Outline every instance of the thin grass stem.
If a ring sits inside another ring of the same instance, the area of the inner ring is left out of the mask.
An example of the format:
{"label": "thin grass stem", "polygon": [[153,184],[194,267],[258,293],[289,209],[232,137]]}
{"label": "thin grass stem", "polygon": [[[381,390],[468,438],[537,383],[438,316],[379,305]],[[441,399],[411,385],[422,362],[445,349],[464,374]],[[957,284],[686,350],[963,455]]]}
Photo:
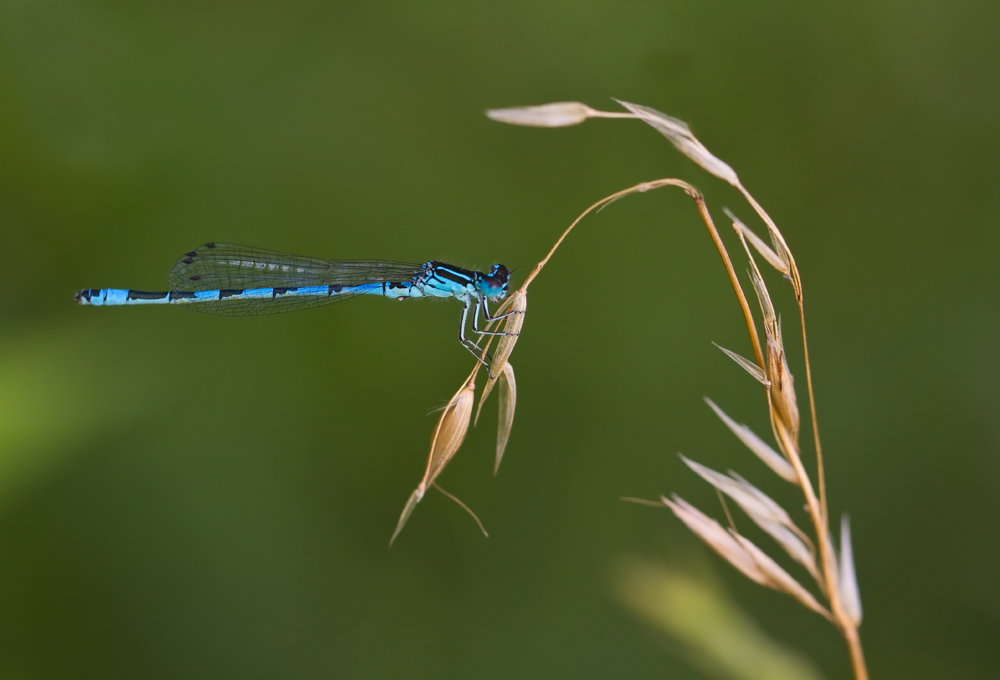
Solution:
{"label": "thin grass stem", "polygon": [[594,211],[629,194],[648,191],[666,186],[677,186],[686,192],[694,201],[714,243],[722,259],[732,286],[740,304],[751,339],[758,364],[764,366],[764,360],[754,320],[747,300],[743,292],[734,268],[709,212],[703,196],[697,189],[688,183],[673,177],[641,183],[602,198],[582,212],[563,232],[547,254],[532,270],[522,285],[521,290],[526,292],[529,285],[545,266],[569,234],[582,219]]}

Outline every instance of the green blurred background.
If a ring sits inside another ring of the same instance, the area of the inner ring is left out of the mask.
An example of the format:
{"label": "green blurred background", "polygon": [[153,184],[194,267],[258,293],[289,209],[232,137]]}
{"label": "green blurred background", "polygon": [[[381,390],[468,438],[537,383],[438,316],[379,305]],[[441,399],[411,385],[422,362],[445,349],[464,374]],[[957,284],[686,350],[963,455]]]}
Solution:
{"label": "green blurred background", "polygon": [[[680,646],[618,603],[614,575],[622,555],[713,574],[768,635],[809,658],[827,679],[849,676],[845,648],[829,624],[780,595],[754,587],[710,555],[671,515],[618,500],[675,491],[718,516],[715,495],[675,458],[678,450],[720,470],[732,466],[794,510],[801,500],[738,445],[701,400],[705,394],[762,434],[769,429],[759,388],[710,343],[750,352],[726,276],[689,200],[670,190],[625,199],[583,224],[533,286],[525,330],[513,356],[520,396],[513,435],[499,477],[492,478],[495,401],[440,481],[479,513],[491,535],[485,540],[462,510],[438,494],[428,495],[391,551],[386,544],[404,502],[422,474],[435,415],[472,366],[454,338],[459,305],[361,300],[333,308],[250,320],[207,317],[173,308],[91,309],[73,306],[72,291],[84,287],[162,288],[177,255],[214,239],[336,258],[440,259],[469,267],[507,263],[518,283],[575,214],[605,194],[646,179],[680,175],[703,189],[723,226],[723,205],[759,227],[737,193],[681,157],[654,130],[634,121],[595,121],[562,131],[512,128],[485,119],[484,108],[574,99],[613,109],[612,95],[685,118],[708,147],[729,163],[782,227],[803,273],[832,511],[852,514],[869,667],[876,678],[1000,677],[1000,459],[997,262],[1000,208],[1000,5],[994,2],[520,2],[516,3],[90,2],[2,0],[0,9],[0,678],[704,678]],[[776,304],[793,320],[790,293],[772,276]],[[801,351],[790,349],[802,392]]]}

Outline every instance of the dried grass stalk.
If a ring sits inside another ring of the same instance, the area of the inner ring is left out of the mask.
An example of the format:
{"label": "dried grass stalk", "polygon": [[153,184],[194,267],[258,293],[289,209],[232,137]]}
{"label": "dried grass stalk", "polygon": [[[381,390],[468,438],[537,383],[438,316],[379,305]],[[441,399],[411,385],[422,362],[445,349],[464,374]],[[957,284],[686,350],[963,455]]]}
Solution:
{"label": "dried grass stalk", "polygon": [[[830,538],[823,457],[817,422],[816,406],[807,341],[801,277],[794,258],[776,224],[741,183],[735,171],[707,149],[684,122],[650,108],[626,102],[618,102],[634,116],[663,134],[678,150],[712,174],[737,188],[768,228],[771,247],[729,212],[751,266],[750,276],[762,311],[765,344],[762,349],[751,310],[728,255],[699,192],[689,185],[673,180],[693,197],[726,268],[743,313],[756,362],[729,350],[722,350],[764,386],[773,433],[783,456],[778,454],[744,426],[738,425],[709,402],[730,429],[781,478],[794,483],[802,490],[820,554],[819,566],[815,562],[813,544],[772,500],[735,473],[728,477],[685,459],[689,466],[719,490],[732,498],[799,563],[806,567],[829,602],[829,609],[751,542],[732,531],[727,532],[716,522],[677,497],[662,500],[689,528],[750,579],[792,595],[807,607],[831,619],[846,638],[857,680],[868,680],[858,629],[861,613],[848,523],[842,522],[839,564]],[[818,496],[803,465],[799,440],[800,418],[793,378],[784,348],[780,321],[750,247],[790,281],[799,312],[812,429],[817,461]],[[593,117],[611,117],[615,114],[597,112],[582,104],[571,124]],[[554,111],[541,107],[532,114],[545,119],[547,125],[573,117],[556,118]],[[529,277],[529,282],[580,219],[576,219]],[[634,191],[636,187],[603,199],[582,215]],[[525,119],[515,120],[510,116],[490,116],[519,124],[539,124]]]}
{"label": "dried grass stalk", "polygon": [[[479,409],[497,380],[501,381],[501,410],[496,463],[498,467],[512,426],[516,389],[508,359],[523,325],[528,286],[583,217],[627,195],[665,186],[678,186],[693,198],[724,264],[745,320],[756,362],[719,347],[765,387],[772,428],[783,458],[743,425],[738,425],[709,401],[710,405],[737,436],[779,476],[800,486],[819,547],[820,563],[816,566],[813,544],[774,501],[734,472],[728,477],[685,459],[689,466],[723,493],[734,499],[760,527],[772,536],[794,560],[806,568],[830,603],[829,609],[765,553],[733,529],[727,530],[679,497],[661,500],[693,531],[736,568],[756,582],[794,596],[801,604],[833,620],[846,638],[857,680],[868,680],[858,632],[861,614],[848,524],[842,523],[840,563],[835,556],[828,527],[825,480],[805,326],[801,278],[792,253],[774,222],[741,183],[733,168],[707,150],[684,122],[647,107],[620,101],[630,114],[598,111],[576,101],[539,106],[492,110],[487,113],[494,120],[519,125],[554,127],[578,124],[590,118],[638,118],[663,134],[677,149],[712,174],[737,188],[768,227],[771,248],[730,213],[735,229],[752,265],[750,274],[763,316],[765,344],[762,349],[755,321],[727,251],[715,227],[702,195],[693,186],[675,178],[643,183],[601,199],[574,220],[501,309],[519,312],[507,318],[492,367],[494,371],[480,400]],[[794,387],[783,344],[780,321],[749,246],[789,280],[799,309],[812,428],[817,457],[818,497],[803,466],[799,441],[800,417]],[[478,363],[442,415],[432,445],[426,474],[403,511],[394,539],[427,488],[462,444],[471,414]],[[486,341],[482,357],[492,342],[492,336]]]}

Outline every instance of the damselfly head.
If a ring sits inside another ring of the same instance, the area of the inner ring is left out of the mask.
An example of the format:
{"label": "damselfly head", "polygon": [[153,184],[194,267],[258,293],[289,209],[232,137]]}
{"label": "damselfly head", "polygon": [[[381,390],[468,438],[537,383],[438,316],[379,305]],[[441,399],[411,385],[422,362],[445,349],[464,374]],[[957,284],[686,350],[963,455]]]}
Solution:
{"label": "damselfly head", "polygon": [[501,264],[497,264],[492,266],[487,274],[481,278],[480,283],[481,292],[489,299],[506,297],[507,293],[507,288],[510,272],[508,268]]}

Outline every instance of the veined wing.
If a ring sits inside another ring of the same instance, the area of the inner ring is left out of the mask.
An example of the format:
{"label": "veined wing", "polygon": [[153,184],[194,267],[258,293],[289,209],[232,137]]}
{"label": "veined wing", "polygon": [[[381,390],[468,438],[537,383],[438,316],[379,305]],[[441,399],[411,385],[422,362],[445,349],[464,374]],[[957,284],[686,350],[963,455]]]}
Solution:
{"label": "veined wing", "polygon": [[[169,277],[169,285],[172,292],[237,291],[266,288],[289,289],[318,286],[356,286],[387,281],[404,282],[414,278],[424,265],[382,260],[371,261],[327,260],[232,244],[209,243],[183,255],[176,263]],[[333,295],[276,295],[243,300],[232,296],[194,302],[186,306],[195,311],[223,316],[245,316],[267,314],[303,309],[339,302],[355,296],[349,292]]]}

